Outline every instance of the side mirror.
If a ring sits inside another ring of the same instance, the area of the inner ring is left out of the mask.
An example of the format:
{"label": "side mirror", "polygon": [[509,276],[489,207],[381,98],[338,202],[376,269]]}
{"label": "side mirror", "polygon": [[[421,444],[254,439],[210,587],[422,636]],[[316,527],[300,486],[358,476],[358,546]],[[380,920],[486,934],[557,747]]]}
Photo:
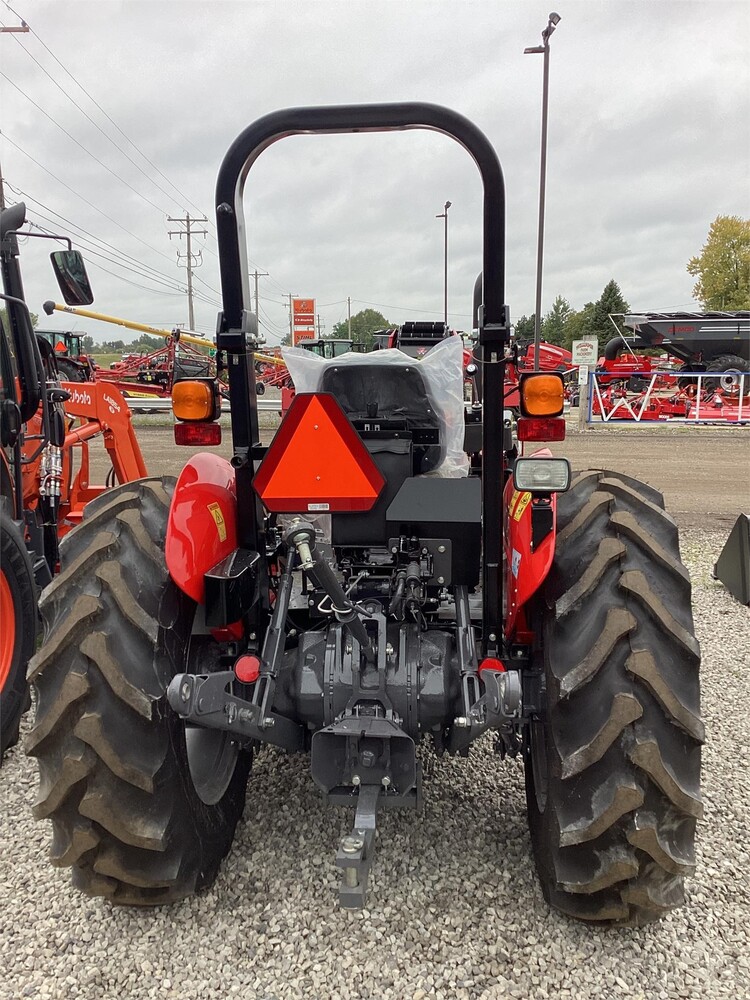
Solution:
{"label": "side mirror", "polygon": [[83,306],[92,304],[94,300],[83,259],[79,251],[73,250],[51,252],[50,258],[57,281],[66,303],[75,306]]}

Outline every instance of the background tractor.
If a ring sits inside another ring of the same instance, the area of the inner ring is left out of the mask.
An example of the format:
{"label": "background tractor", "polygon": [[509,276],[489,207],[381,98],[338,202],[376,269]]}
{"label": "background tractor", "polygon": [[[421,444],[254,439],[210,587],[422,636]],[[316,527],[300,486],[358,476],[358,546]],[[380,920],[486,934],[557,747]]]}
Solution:
{"label": "background tractor", "polygon": [[[563,385],[560,373],[521,373],[518,426],[504,414],[502,393],[511,320],[504,299],[504,187],[500,164],[484,134],[457,113],[427,103],[288,109],[257,120],[234,141],[218,172],[216,206],[223,303],[216,344],[230,374],[232,460],[201,452],[178,477],[127,484],[97,501],[62,543],[63,571],[44,593],[45,642],[29,669],[39,702],[27,749],[39,759],[40,785],[34,813],[53,822],[52,862],[71,867],[78,888],[121,904],[160,904],[180,899],[214,882],[242,812],[253,754],[268,744],[309,755],[312,778],[329,802],[354,808],[351,830],[336,846],[343,906],[364,906],[381,810],[421,806],[420,742],[441,754],[469,755],[473,742],[491,732],[499,755],[523,756],[532,847],[543,893],[554,908],[596,923],[644,923],[683,902],[683,880],[693,870],[695,824],[701,815],[698,647],[693,631],[689,578],[680,560],[676,527],[657,492],[636,480],[598,469],[571,475],[568,462],[543,450],[520,456],[519,445],[563,438]],[[273,142],[289,135],[410,129],[436,129],[460,142],[476,162],[484,187],[482,288],[477,356],[483,370],[479,448],[465,448],[461,339],[444,338],[420,360],[389,350],[325,360],[302,351],[294,400],[270,447],[260,445],[254,364],[259,331],[250,304],[242,213],[244,183],[255,160]],[[173,395],[176,443],[218,443],[219,391],[211,378],[177,383]]]}
{"label": "background tractor", "polygon": [[[91,483],[88,442],[100,436],[112,462],[109,484],[143,478],[147,473],[131,424],[129,411],[120,393],[73,377],[65,364],[74,364],[66,357],[58,360],[59,354],[50,338],[35,333],[25,299],[20,266],[17,233],[25,220],[25,207],[22,203],[0,211],[0,265],[8,325],[0,330],[0,539],[0,755],[17,741],[20,718],[28,700],[26,669],[37,640],[37,591],[49,582],[59,567],[58,540],[81,519],[84,506],[108,487]],[[59,285],[69,301],[81,305],[93,301],[83,261],[75,250],[53,252],[52,258]]]}

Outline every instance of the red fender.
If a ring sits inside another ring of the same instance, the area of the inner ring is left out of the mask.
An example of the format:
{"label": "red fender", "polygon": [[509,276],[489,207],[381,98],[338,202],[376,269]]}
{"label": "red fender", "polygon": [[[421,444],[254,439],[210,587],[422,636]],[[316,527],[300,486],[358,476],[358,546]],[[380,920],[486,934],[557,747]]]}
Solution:
{"label": "red fender", "polygon": [[[524,606],[540,587],[548,575],[554,557],[556,534],[556,493],[551,496],[553,520],[552,530],[534,551],[531,546],[532,532],[532,507],[534,500],[531,493],[514,490],[512,478],[507,481],[504,492],[504,592],[506,596],[505,633],[510,640],[518,628],[526,628],[521,613]],[[533,453],[540,456],[551,456],[551,452],[546,448]]]}
{"label": "red fender", "polygon": [[171,504],[166,535],[165,552],[168,571],[175,584],[196,602],[203,603],[205,599],[204,574],[237,548],[237,510],[235,476],[233,468],[226,459],[211,453],[199,453],[188,462],[179,477]]}

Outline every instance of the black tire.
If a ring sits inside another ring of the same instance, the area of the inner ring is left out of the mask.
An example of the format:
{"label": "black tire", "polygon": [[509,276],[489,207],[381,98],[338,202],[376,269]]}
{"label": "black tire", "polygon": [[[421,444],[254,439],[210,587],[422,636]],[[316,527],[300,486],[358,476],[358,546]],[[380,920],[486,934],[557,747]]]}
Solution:
{"label": "black tire", "polygon": [[265,384],[262,382],[256,382],[256,396],[262,396],[265,394],[266,388]]}
{"label": "black tire", "polygon": [[[45,642],[31,663],[29,676],[37,695],[37,712],[26,750],[39,759],[40,785],[34,816],[53,820],[52,864],[73,867],[73,884],[89,895],[104,896],[119,904],[152,905],[173,902],[211,885],[231,844],[243,808],[251,755],[225,742],[220,756],[214,738],[225,739],[218,731],[190,730],[168,706],[165,692],[174,673],[188,669],[197,642],[202,670],[215,666],[216,643],[191,636],[196,607],[168,578],[162,549],[174,479],[141,480],[112,490],[61,544],[62,572],[42,595]],[[191,755],[188,745],[196,734],[209,733],[201,757]],[[212,756],[218,767],[194,781],[198,759],[206,763]]]}
{"label": "black tire", "polygon": [[[721,390],[724,395],[734,398],[739,397],[741,380],[743,385],[742,392],[743,396],[750,395],[750,362],[738,356],[732,355],[720,355],[710,360],[706,367],[706,371],[710,373],[723,373],[723,377],[712,379],[707,378],[703,380],[706,388],[714,391]],[[742,374],[746,374],[744,380],[741,379]]]}
{"label": "black tire", "polygon": [[0,761],[5,751],[17,743],[21,717],[30,703],[26,679],[27,664],[35,649],[38,626],[37,593],[32,563],[21,532],[11,517],[5,498],[0,498]]}
{"label": "black tire", "polygon": [[705,737],[699,709],[699,647],[693,633],[690,579],[680,560],[676,524],[664,510],[661,494],[633,479],[605,471],[582,472],[558,501],[557,544],[553,567],[537,611],[541,640],[537,658],[547,689],[542,715],[531,723],[525,743],[527,805],[535,862],[545,897],[553,907],[577,919],[610,924],[645,924],[684,902],[683,879],[694,872],[694,831],[703,809],[700,794],[700,745]]}
{"label": "black tire", "polygon": [[59,375],[61,381],[70,382],[83,382],[87,381],[85,374],[78,366],[71,361],[65,358],[56,358],[56,362]]}

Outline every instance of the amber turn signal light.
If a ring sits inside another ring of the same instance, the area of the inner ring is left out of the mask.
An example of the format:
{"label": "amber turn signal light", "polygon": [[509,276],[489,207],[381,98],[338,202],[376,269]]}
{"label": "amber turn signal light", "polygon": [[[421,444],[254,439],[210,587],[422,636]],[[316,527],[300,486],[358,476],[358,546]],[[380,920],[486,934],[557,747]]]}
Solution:
{"label": "amber turn signal light", "polygon": [[172,407],[175,418],[182,421],[204,421],[216,419],[219,410],[215,383],[209,379],[203,380],[187,380],[176,382],[173,387],[172,394]]}
{"label": "amber turn signal light", "polygon": [[520,406],[523,416],[532,417],[556,417],[563,413],[564,405],[564,388],[562,378],[558,373],[548,373],[542,374],[531,373],[522,375],[519,387],[520,393]]}

